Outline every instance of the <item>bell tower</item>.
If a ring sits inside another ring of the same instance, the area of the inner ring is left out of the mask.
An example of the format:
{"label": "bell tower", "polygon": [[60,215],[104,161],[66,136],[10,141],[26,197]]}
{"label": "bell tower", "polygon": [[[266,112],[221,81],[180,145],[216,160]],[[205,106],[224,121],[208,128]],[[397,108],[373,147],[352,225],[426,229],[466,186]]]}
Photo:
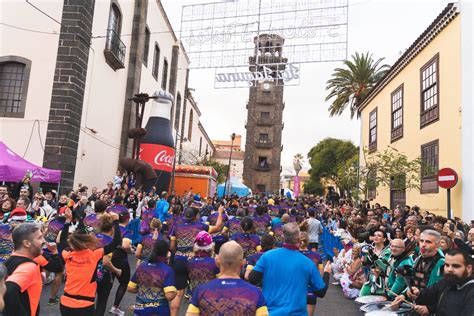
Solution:
{"label": "bell tower", "polygon": [[251,72],[260,72],[265,79],[257,81],[249,90],[249,99],[247,105],[246,141],[243,174],[244,183],[254,192],[276,193],[280,188],[281,159],[283,122],[283,110],[285,105],[283,101],[284,83],[278,74],[286,69],[287,59],[282,56],[284,38],[274,34],[262,34],[254,38],[255,48],[255,54],[249,58],[249,68]]}

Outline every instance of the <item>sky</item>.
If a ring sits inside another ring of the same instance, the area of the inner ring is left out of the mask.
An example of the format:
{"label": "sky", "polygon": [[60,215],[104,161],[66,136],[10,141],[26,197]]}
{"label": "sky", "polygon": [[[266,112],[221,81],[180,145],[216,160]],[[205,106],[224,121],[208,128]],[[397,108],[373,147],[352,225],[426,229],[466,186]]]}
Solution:
{"label": "sky", "polygon": [[[285,172],[292,171],[292,157],[297,153],[302,153],[305,157],[311,148],[326,137],[350,140],[358,147],[360,141],[360,121],[355,118],[351,120],[349,112],[337,117],[330,117],[328,113],[329,103],[324,100],[328,93],[324,88],[334,69],[341,66],[341,62],[322,63],[302,64],[300,82],[298,86],[286,86],[284,95],[285,107],[283,115],[284,126],[282,138],[283,149],[281,163]],[[349,0],[348,45],[348,57],[357,52],[369,52],[373,54],[374,59],[383,58],[386,64],[392,65],[399,57],[429,25],[450,1],[442,0]],[[210,138],[214,140],[230,139],[230,135],[234,132],[241,135],[245,141],[246,104],[248,97],[248,89],[214,89],[215,69],[191,69],[189,87],[195,89],[193,93],[202,114],[200,119]],[[222,1],[216,0],[161,0],[176,33],[179,37],[182,5],[188,5]]]}

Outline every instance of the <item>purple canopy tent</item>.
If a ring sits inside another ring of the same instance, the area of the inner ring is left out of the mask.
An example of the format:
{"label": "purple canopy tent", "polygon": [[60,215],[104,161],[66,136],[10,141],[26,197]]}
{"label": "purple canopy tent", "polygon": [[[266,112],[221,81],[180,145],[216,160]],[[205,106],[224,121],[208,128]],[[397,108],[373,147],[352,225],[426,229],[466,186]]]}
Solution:
{"label": "purple canopy tent", "polygon": [[31,181],[36,182],[59,183],[61,179],[61,171],[50,169],[40,167],[29,162],[9,149],[1,140],[0,143],[0,182],[16,182],[21,181],[28,170],[32,172],[33,175]]}

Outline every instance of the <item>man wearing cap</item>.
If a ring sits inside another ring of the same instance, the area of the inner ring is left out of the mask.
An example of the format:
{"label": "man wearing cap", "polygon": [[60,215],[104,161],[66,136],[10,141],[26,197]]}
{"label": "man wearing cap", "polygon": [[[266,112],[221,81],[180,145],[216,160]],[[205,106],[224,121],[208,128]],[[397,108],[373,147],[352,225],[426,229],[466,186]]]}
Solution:
{"label": "man wearing cap", "polygon": [[223,315],[255,315],[259,316],[268,315],[268,311],[266,305],[264,297],[258,288],[249,284],[240,278],[240,272],[244,264],[243,252],[242,248],[234,241],[229,241],[222,246],[216,260],[217,265],[220,269],[220,274],[218,278],[200,286],[195,290],[186,314],[187,316],[200,315],[212,315],[216,314]]}

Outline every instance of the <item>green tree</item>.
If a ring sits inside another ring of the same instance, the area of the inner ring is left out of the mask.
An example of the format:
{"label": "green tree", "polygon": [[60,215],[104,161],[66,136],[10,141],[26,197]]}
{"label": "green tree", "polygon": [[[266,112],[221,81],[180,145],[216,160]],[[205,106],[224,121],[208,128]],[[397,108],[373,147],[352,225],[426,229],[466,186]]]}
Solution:
{"label": "green tree", "polygon": [[315,180],[311,178],[305,183],[304,182],[303,189],[304,193],[307,194],[323,195],[324,193],[324,188],[319,180]]}
{"label": "green tree", "polygon": [[385,74],[388,70],[389,66],[385,64],[381,65],[383,58],[374,61],[372,54],[366,53],[360,54],[356,52],[352,57],[352,60],[343,60],[344,68],[336,68],[332,74],[332,78],[327,81],[326,90],[329,90],[326,101],[333,99],[329,109],[330,116],[341,115],[348,106],[351,112],[351,119],[357,113],[360,105],[364,99]]}
{"label": "green tree", "polygon": [[224,183],[228,170],[228,165],[225,165],[213,160],[202,160],[198,165],[204,166],[208,166],[213,167],[216,171],[218,175],[217,179],[217,183]]}
{"label": "green tree", "polygon": [[370,154],[367,153],[367,149],[364,148],[363,153],[364,164],[360,165],[354,161],[346,164],[339,169],[339,178],[349,185],[355,196],[362,195],[367,199],[369,191],[378,187],[383,186],[390,187],[396,190],[405,190],[420,189],[421,180],[420,178],[422,167],[422,163],[419,157],[411,160],[407,156],[390,146],[382,152],[377,152]]}
{"label": "green tree", "polygon": [[309,172],[311,179],[314,183],[320,183],[322,178],[329,179],[335,182],[336,186],[343,192],[345,188],[340,184],[338,171],[346,162],[357,154],[358,148],[350,141],[331,138],[326,138],[320,142],[309,151],[308,158],[311,168]]}

